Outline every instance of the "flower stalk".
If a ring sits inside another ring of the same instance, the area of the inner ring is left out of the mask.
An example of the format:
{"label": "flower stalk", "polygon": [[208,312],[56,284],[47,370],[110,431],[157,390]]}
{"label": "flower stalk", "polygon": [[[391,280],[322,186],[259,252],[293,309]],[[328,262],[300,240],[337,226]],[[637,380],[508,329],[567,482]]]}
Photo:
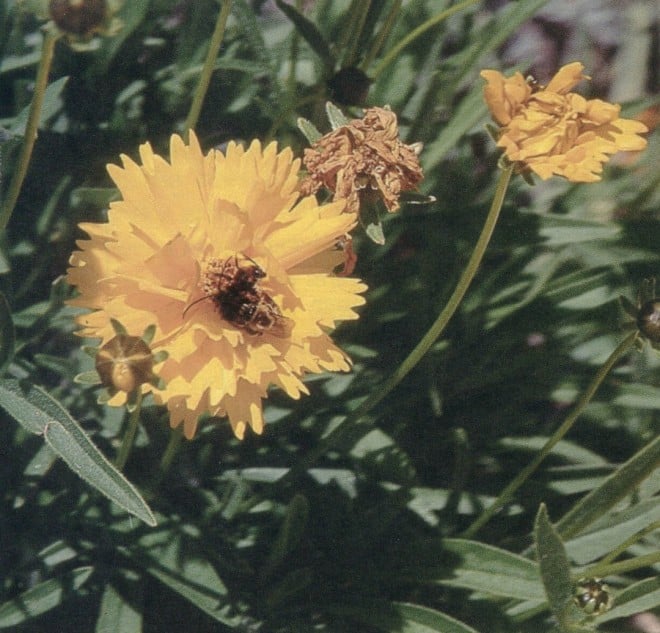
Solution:
{"label": "flower stalk", "polygon": [[466,267],[462,274],[452,295],[434,323],[417,345],[392,375],[380,388],[373,391],[353,412],[348,415],[281,479],[279,483],[287,483],[313,465],[318,459],[343,438],[345,433],[375,407],[406,377],[425,355],[443,332],[459,306],[477,272],[498,220],[513,170],[511,166],[502,170],[490,209],[478,240]]}
{"label": "flower stalk", "polygon": [[34,93],[30,108],[25,130],[24,137],[16,167],[9,186],[6,200],[0,212],[0,231],[6,229],[18,199],[24,179],[27,173],[36,138],[50,71],[54,55],[55,45],[61,34],[54,29],[45,29],[40,61],[35,82]]}
{"label": "flower stalk", "polygon": [[115,466],[122,471],[127,462],[133,447],[139,424],[143,396],[139,387],[136,391],[136,402],[131,408],[127,427],[123,437],[121,445],[115,461]]}
{"label": "flower stalk", "polygon": [[454,14],[459,12],[478,2],[478,0],[466,0],[434,16],[413,30],[387,53],[371,74],[371,78],[375,81],[380,74],[393,62],[398,58],[400,52],[431,28],[447,19]]}
{"label": "flower stalk", "polygon": [[232,0],[224,0],[223,4],[218,16],[205,61],[193,98],[189,112],[184,125],[184,129],[187,135],[188,130],[194,129],[197,124],[214,69],[215,63],[225,32],[227,20],[230,13]]}
{"label": "flower stalk", "polygon": [[549,454],[555,446],[568,432],[589,403],[605,378],[614,366],[633,346],[639,335],[637,330],[623,340],[612,353],[594,377],[566,419],[549,439],[537,455],[506,487],[497,498],[462,534],[462,538],[472,538],[503,506],[511,501],[515,493],[535,471],[541,463]]}

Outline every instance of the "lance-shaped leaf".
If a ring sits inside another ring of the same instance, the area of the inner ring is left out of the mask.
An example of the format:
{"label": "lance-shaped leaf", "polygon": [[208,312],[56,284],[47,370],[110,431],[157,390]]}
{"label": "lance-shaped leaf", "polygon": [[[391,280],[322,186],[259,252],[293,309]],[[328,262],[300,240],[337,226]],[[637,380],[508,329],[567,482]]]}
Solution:
{"label": "lance-shaped leaf", "polygon": [[83,479],[115,503],[151,526],[156,525],[156,521],[149,507],[135,488],[107,459],[94,444],[79,425],[60,404],[42,389],[35,386],[23,387],[17,380],[10,379],[0,381],[0,405],[29,432],[43,436],[50,447]]}
{"label": "lance-shaped leaf", "polygon": [[36,617],[60,605],[66,597],[73,595],[85,582],[93,571],[93,567],[80,567],[65,574],[61,577],[48,580],[33,587],[14,599],[0,605],[0,629],[12,628],[28,620]]}
{"label": "lance-shaped leaf", "polygon": [[545,504],[541,504],[535,520],[534,537],[541,577],[550,608],[557,619],[562,631],[569,633],[576,629],[571,625],[576,625],[579,613],[573,602],[573,583],[571,577],[570,566],[563,542],[549,519]]}
{"label": "lance-shaped leaf", "polygon": [[286,3],[281,0],[276,0],[277,6],[291,21],[295,26],[297,30],[315,52],[319,55],[325,66],[331,69],[335,66],[335,60],[330,50],[330,48],[315,24],[308,19],[291,5]]}
{"label": "lance-shaped leaf", "polygon": [[655,471],[660,463],[660,436],[658,436],[629,460],[621,466],[597,488],[577,502],[571,510],[558,521],[556,527],[563,538],[568,538],[579,533],[586,527],[603,515],[623,498],[635,490],[643,480]]}
{"label": "lance-shaped leaf", "polygon": [[12,359],[14,354],[15,342],[15,334],[14,325],[11,316],[11,311],[8,303],[2,293],[0,293],[0,376],[2,376],[7,366]]}

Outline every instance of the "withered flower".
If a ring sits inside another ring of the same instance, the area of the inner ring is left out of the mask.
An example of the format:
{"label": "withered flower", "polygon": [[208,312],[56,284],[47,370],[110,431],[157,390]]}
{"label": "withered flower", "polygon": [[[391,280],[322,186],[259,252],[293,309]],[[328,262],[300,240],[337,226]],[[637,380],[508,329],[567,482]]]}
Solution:
{"label": "withered flower", "polygon": [[400,141],[396,114],[388,109],[374,107],[366,110],[363,119],[355,119],[323,136],[304,152],[303,163],[309,173],[301,183],[302,195],[310,195],[324,187],[333,193],[333,200],[346,200],[346,212],[358,212],[362,203],[381,199],[390,213],[399,210],[399,197],[401,192],[414,189],[424,176],[418,158],[418,145],[405,145]]}

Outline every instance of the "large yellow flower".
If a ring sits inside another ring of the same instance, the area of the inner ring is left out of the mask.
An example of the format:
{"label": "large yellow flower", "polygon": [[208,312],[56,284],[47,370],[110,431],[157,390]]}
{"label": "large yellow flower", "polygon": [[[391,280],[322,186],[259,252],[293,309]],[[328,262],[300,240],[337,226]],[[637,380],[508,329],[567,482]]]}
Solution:
{"label": "large yellow flower", "polygon": [[288,148],[279,153],[274,142],[263,149],[257,140],[246,149],[230,142],[225,154],[214,149],[204,156],[193,134],[188,146],[177,136],[171,137],[171,163],[156,155],[148,143],[140,147],[141,166],[122,155],[123,167],[107,166],[123,197],[110,205],[107,224],[81,223],[90,239],[78,242],[79,251],[73,253],[67,279],[81,294],[70,303],[94,310],[77,318],[82,336],[102,338],[105,343],[115,335],[110,320],[117,319],[131,334],[143,332],[151,323],[157,326],[151,349],[167,351],[168,357],[158,372],[167,385],[161,390],[152,389],[156,402],[167,404],[173,428],[183,423],[186,437],[193,437],[200,413],[227,416],[237,437],[242,438],[248,425],[258,433],[263,430],[262,401],[270,385],[277,385],[294,399],[308,391],[300,378],[307,372],[350,369],[350,360],[327,335],[338,321],[357,318],[353,308],[363,303],[364,284],[356,280],[331,274],[330,266],[341,262],[342,253],[327,257],[337,240],[355,225],[356,215],[344,213],[343,202],[319,206],[314,197],[300,197],[297,177],[300,164]]}
{"label": "large yellow flower", "polygon": [[637,121],[619,118],[620,107],[598,99],[588,100],[570,90],[582,80],[589,78],[581,74],[584,68],[581,63],[575,62],[562,67],[546,87],[528,81],[518,72],[508,78],[494,70],[483,70],[480,75],[489,82],[484,89],[484,96],[493,118],[500,127],[497,143],[504,151],[509,160],[519,164],[522,170],[529,169],[545,180],[555,174],[574,182],[592,182],[600,180],[603,165],[615,152],[644,149],[647,141],[638,135],[647,131],[647,127]]}

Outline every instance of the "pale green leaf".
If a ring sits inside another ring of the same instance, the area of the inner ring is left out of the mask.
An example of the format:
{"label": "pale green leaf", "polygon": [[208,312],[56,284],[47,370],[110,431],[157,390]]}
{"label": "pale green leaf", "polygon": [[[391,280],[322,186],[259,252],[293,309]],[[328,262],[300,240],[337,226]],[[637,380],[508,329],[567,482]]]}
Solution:
{"label": "pale green leaf", "polygon": [[545,596],[540,579],[538,567],[534,562],[505,550],[486,544],[463,539],[444,539],[443,545],[446,552],[457,556],[457,562],[452,568],[450,577],[438,578],[437,582],[445,585],[468,588],[477,591],[524,600],[542,600]]}
{"label": "pale green leaf", "polygon": [[0,385],[0,405],[29,432],[42,435],[48,444],[67,464],[77,474],[111,500],[149,525],[154,526],[156,522],[151,510],[135,488],[107,459],[92,442],[79,425],[59,403],[43,390],[35,386],[28,386],[24,389],[17,380],[1,380]]}
{"label": "pale green leaf", "polygon": [[[96,624],[95,633],[142,633],[142,616],[140,612],[136,610],[132,603],[125,600],[123,597],[111,584],[107,584],[103,593],[99,610],[99,616]],[[134,591],[130,596],[133,600],[136,598]]]}
{"label": "pale green leaf", "polygon": [[598,617],[598,623],[636,614],[645,611],[651,611],[660,607],[660,577],[653,577],[638,582],[625,588],[624,590],[615,595],[613,608],[604,614]]}
{"label": "pale green leaf", "polygon": [[549,519],[546,506],[542,503],[535,519],[534,538],[541,577],[549,605],[552,611],[562,627],[566,626],[567,617],[572,604],[573,588],[569,563],[564,546],[557,532]]}
{"label": "pale green leaf", "polygon": [[80,567],[59,577],[48,580],[37,585],[26,591],[17,598],[0,605],[0,629],[13,627],[38,616],[60,605],[67,598],[72,596],[87,580],[93,572],[93,567]]}
{"label": "pale green leaf", "polygon": [[556,524],[557,530],[565,540],[579,533],[603,515],[624,497],[634,491],[641,482],[658,468],[660,464],[660,436],[658,436],[629,460],[621,466],[597,488],[577,502]]}

